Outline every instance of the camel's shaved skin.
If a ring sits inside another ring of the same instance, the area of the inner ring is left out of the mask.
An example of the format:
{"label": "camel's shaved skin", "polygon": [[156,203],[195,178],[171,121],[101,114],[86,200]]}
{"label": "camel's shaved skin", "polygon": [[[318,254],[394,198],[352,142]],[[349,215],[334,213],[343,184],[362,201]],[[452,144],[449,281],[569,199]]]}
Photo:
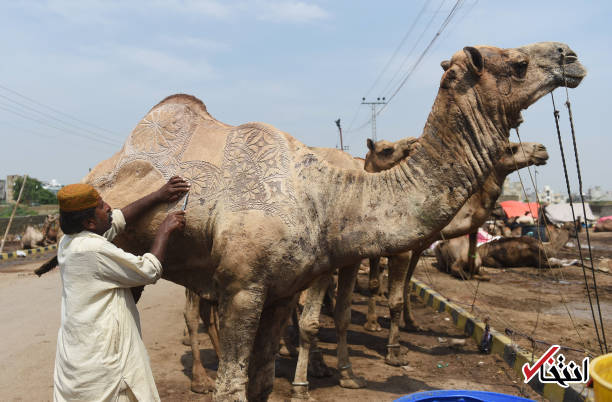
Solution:
{"label": "camel's shaved skin", "polygon": [[[282,327],[297,293],[334,268],[355,265],[363,258],[394,254],[412,249],[446,225],[475,190],[481,186],[506,145],[510,129],[520,123],[520,111],[565,82],[571,87],[577,86],[586,73],[567,44],[545,42],[512,49],[502,49],[486,46],[468,47],[452,56],[441,81],[440,88],[423,132],[410,156],[394,167],[378,174],[335,168],[291,136],[263,123],[255,123],[234,127],[217,122],[194,97],[171,96],[154,108],[131,134],[121,151],[94,168],[84,180],[97,185],[106,201],[119,208],[160,187],[169,174],[185,174],[196,163],[196,173],[187,180],[197,180],[203,175],[220,181],[220,187],[203,181],[202,189],[190,196],[185,233],[172,236],[162,276],[218,303],[221,353],[214,400],[265,400],[272,390],[275,356]],[[129,251],[140,253],[146,252],[168,208],[160,206],[135,224],[117,243]],[[562,75],[561,61],[565,63],[566,81]]]}

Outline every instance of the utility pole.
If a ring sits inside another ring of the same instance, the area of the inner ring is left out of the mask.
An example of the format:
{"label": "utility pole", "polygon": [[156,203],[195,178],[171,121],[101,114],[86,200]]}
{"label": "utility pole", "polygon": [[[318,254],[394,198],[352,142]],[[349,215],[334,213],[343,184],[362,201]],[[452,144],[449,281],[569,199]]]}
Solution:
{"label": "utility pole", "polygon": [[377,98],[377,101],[370,102],[366,102],[364,96],[361,103],[367,105],[371,105],[372,113],[371,123],[372,125],[372,139],[375,143],[377,141],[376,132],[376,105],[382,105],[386,104],[385,97],[380,98]]}
{"label": "utility pole", "polygon": [[14,216],[16,212],[22,196],[24,189],[26,185],[27,178],[27,174],[23,176],[23,180],[19,194],[16,202],[12,212],[9,219],[4,235],[0,243],[0,253],[2,252],[4,247],[5,241],[10,229]]}
{"label": "utility pole", "polygon": [[337,126],[339,131],[340,144],[340,148],[342,151],[346,151],[350,148],[348,146],[344,147],[343,144],[342,130],[340,122],[341,122],[340,118],[334,121]]}

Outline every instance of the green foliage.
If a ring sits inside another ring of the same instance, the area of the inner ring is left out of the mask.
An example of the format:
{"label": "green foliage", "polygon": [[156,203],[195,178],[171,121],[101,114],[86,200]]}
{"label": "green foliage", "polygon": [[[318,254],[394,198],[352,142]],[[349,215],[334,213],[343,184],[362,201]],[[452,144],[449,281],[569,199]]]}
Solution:
{"label": "green foliage", "polygon": [[[37,179],[28,177],[20,203],[31,205],[34,203],[39,204],[57,204],[57,196],[52,192],[43,188],[41,182]],[[20,177],[15,180],[13,191],[13,200],[17,200],[24,179]]]}
{"label": "green foliage", "polygon": [[[22,206],[19,206],[16,211],[15,216],[30,216],[37,215],[39,214],[35,211],[30,209]],[[0,208],[0,218],[9,218],[13,210],[14,206],[15,205],[8,204],[8,205],[1,207]]]}

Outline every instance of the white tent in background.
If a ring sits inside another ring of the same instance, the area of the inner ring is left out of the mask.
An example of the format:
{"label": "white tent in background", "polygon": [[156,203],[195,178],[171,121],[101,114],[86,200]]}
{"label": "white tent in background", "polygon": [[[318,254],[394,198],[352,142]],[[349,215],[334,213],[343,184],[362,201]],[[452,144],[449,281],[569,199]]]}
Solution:
{"label": "white tent in background", "polygon": [[[552,223],[560,223],[571,222],[573,221],[572,210],[569,203],[562,203],[560,204],[554,204],[548,205],[545,209],[546,218]],[[580,217],[582,222],[585,222],[582,205],[581,203],[573,203],[574,210],[574,214],[576,218]],[[587,220],[592,221],[596,219],[592,212],[588,203],[585,203],[586,216]]]}

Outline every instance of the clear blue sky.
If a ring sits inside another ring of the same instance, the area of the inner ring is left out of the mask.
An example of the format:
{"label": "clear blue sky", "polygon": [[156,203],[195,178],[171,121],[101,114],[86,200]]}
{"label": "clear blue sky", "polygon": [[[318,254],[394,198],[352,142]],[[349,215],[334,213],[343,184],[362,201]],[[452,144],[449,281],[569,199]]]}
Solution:
{"label": "clear blue sky", "polygon": [[[203,99],[213,117],[230,124],[260,121],[270,123],[312,146],[337,147],[338,137],[334,120],[340,117],[345,130],[345,142],[353,155],[365,155],[365,141],[371,134],[370,125],[357,129],[369,120],[370,108],[360,105],[361,97],[389,96],[397,85],[392,79],[407,57],[407,62],[397,77],[403,77],[442,24],[456,0],[431,0],[418,20],[424,1],[303,1],[267,0],[242,1],[49,1],[3,2],[0,6],[0,42],[3,55],[0,72],[0,176],[25,173],[43,180],[56,179],[65,184],[79,181],[91,167],[117,151],[129,133],[149,109],[167,95],[183,91]],[[605,1],[517,1],[465,0],[453,20],[377,121],[379,139],[396,140],[404,136],[420,134],[436,93],[442,71],[438,64],[464,46],[480,44],[515,47],[534,42],[552,40],[570,44],[590,73],[579,88],[570,91],[577,133],[585,188],[596,185],[612,191],[611,157],[612,143],[609,134],[611,81],[608,76],[611,64],[612,3]],[[548,165],[539,169],[538,184],[550,184],[556,191],[565,191],[550,97],[545,97],[524,113],[525,121],[521,128],[522,140],[543,142],[552,154]],[[556,100],[561,110],[564,139],[569,140],[564,91],[556,90]],[[369,91],[415,20],[415,27],[377,84]],[[6,88],[88,123],[81,123],[16,96]],[[15,101],[48,114],[59,122],[18,105]],[[570,142],[566,142],[566,153],[571,154]]]}

